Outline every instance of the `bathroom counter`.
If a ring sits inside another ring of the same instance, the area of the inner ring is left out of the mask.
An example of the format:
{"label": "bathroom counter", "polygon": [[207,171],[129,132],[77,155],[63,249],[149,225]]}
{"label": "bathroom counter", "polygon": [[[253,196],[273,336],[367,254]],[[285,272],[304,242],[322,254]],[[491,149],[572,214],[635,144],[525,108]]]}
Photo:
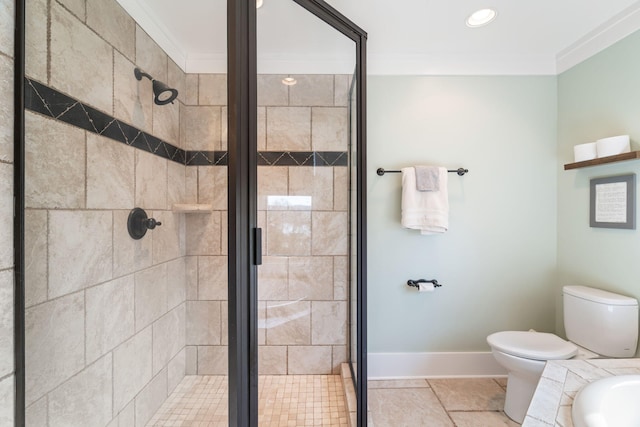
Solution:
{"label": "bathroom counter", "polygon": [[640,374],[640,359],[599,359],[548,361],[545,367],[522,426],[527,427],[546,427],[550,426],[565,427],[573,427],[571,412],[573,399],[577,392],[585,385],[598,379],[616,375],[635,374]]}

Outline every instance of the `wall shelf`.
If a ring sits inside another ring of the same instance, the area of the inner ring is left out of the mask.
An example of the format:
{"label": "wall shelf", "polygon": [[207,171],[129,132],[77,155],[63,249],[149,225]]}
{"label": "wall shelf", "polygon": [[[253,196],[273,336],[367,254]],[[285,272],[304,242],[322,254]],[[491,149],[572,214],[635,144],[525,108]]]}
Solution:
{"label": "wall shelf", "polygon": [[212,204],[175,204],[171,207],[173,212],[182,213],[210,213],[213,209]]}
{"label": "wall shelf", "polygon": [[640,151],[635,151],[626,153],[600,158],[584,161],[566,164],[564,166],[564,170],[576,169],[581,168],[605,164],[619,162],[629,160],[640,159]]}

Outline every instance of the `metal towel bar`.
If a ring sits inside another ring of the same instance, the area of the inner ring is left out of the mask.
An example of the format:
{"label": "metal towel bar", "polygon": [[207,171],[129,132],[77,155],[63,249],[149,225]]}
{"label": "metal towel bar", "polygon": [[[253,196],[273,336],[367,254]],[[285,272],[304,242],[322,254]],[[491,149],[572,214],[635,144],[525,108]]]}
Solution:
{"label": "metal towel bar", "polygon": [[[382,176],[386,174],[384,173],[401,173],[401,171],[399,170],[386,170],[383,168],[378,168],[377,171],[377,175]],[[468,169],[460,168],[453,170],[447,170],[447,172],[452,173],[456,173],[460,176],[462,176],[469,172]]]}

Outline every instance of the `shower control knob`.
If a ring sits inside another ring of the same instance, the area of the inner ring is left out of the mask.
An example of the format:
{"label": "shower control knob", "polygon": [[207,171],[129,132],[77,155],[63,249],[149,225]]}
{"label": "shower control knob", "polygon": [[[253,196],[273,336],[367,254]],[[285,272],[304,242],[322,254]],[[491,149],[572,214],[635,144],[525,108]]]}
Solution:
{"label": "shower control knob", "polygon": [[148,218],[145,222],[145,224],[147,228],[152,230],[153,229],[157,226],[161,226],[162,224],[161,222],[157,221],[153,218]]}
{"label": "shower control knob", "polygon": [[135,208],[130,212],[127,223],[127,227],[129,234],[133,239],[137,240],[142,238],[146,234],[147,230],[152,230],[161,225],[161,222],[153,218],[148,218],[147,213],[141,208]]}

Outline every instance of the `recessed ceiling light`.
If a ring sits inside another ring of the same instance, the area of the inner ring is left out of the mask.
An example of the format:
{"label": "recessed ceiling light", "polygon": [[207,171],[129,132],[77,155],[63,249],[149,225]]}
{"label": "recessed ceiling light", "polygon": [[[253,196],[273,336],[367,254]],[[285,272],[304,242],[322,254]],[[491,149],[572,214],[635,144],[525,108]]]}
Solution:
{"label": "recessed ceiling light", "polygon": [[466,21],[466,25],[471,28],[480,27],[485,25],[489,23],[495,19],[498,13],[493,9],[485,8],[487,9],[482,9],[475,12],[468,17]]}
{"label": "recessed ceiling light", "polygon": [[262,7],[263,5],[263,1],[265,0],[256,0],[256,7],[257,9]]}
{"label": "recessed ceiling light", "polygon": [[295,78],[291,77],[287,77],[282,80],[283,85],[292,86],[296,84],[297,84],[297,80]]}

